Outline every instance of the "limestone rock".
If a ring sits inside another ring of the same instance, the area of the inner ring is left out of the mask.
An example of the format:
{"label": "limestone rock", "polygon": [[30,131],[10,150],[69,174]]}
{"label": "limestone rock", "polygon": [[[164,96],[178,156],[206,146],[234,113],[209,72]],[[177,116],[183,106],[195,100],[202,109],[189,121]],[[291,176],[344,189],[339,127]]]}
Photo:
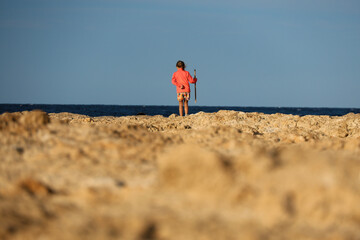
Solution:
{"label": "limestone rock", "polygon": [[69,113],[46,113],[39,111],[6,113],[0,115],[0,239],[191,239],[258,239],[358,239],[360,235],[360,114],[349,114],[340,117],[250,113],[231,111],[221,111],[214,113],[199,112],[182,118],[174,114],[169,117],[141,115],[122,117],[93,117]]}

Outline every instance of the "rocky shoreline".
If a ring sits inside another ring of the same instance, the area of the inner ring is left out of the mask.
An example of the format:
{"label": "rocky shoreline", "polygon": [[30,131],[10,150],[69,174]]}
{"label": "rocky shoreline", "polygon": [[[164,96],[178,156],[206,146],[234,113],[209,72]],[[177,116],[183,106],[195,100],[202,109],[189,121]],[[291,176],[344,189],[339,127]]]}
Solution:
{"label": "rocky shoreline", "polygon": [[333,239],[360,239],[360,114],[349,114],[340,117],[250,113],[227,111],[212,113],[201,112],[185,117],[180,117],[174,114],[169,117],[158,116],[96,117],[67,113],[49,114],[39,111],[7,113],[0,115],[0,239]]}

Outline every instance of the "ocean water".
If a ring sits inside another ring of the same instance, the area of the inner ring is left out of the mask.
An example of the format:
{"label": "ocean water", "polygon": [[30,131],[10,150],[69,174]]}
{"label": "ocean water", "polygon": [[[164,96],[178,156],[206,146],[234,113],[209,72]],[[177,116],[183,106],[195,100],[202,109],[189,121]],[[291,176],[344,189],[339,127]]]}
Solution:
{"label": "ocean water", "polygon": [[[158,106],[118,105],[71,105],[49,104],[0,104],[0,114],[7,112],[29,111],[37,109],[42,110],[48,113],[54,113],[67,112],[86,115],[91,117],[104,116],[113,116],[117,117],[119,116],[142,115],[159,115],[168,116],[174,113],[178,114],[178,106]],[[220,110],[232,110],[246,112],[259,112],[269,114],[280,113],[298,115],[302,116],[307,115],[320,115],[341,116],[350,113],[360,113],[360,108],[304,108],[282,107],[245,107],[223,106],[203,106],[191,105],[189,108],[189,113],[192,114],[202,111],[203,112],[216,112]]]}

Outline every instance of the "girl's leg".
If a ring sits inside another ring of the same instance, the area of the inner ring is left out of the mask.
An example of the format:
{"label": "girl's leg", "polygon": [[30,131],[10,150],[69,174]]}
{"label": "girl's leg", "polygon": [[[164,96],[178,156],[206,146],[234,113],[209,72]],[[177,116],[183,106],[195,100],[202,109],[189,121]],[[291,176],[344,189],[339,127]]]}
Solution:
{"label": "girl's leg", "polygon": [[183,101],[179,101],[179,112],[180,116],[183,116]]}
{"label": "girl's leg", "polygon": [[188,100],[184,100],[185,116],[188,115]]}

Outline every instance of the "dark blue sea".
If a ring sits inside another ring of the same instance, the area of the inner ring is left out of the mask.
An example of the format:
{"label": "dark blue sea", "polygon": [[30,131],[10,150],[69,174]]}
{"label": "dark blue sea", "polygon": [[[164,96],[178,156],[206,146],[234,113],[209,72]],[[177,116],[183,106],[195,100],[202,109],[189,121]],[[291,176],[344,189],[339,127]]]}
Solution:
{"label": "dark blue sea", "polygon": [[[119,116],[142,115],[159,115],[168,116],[174,113],[178,114],[178,106],[150,106],[128,105],[72,105],[50,104],[0,104],[0,114],[7,112],[11,112],[28,111],[37,109],[42,110],[48,113],[54,113],[67,112],[86,115],[91,117],[104,116],[113,116],[117,117]],[[246,112],[257,112],[269,114],[280,113],[298,115],[302,116],[307,115],[320,115],[341,116],[350,113],[360,113],[360,108],[309,108],[301,107],[297,108],[291,107],[245,107],[223,106],[193,106],[189,106],[189,113],[193,114],[201,111],[206,112],[216,112],[220,110],[232,110]]]}

